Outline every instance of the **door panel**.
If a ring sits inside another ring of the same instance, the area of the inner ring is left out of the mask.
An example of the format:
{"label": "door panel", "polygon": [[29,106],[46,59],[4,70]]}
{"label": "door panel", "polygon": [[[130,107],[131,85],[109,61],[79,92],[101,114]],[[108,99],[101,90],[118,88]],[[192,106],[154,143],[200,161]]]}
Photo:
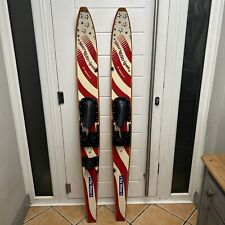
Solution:
{"label": "door panel", "polygon": [[151,38],[152,22],[153,8],[150,2],[146,0],[137,1],[117,0],[113,1],[109,0],[100,3],[96,0],[85,0],[73,1],[75,0],[62,1],[52,0],[52,14],[54,31],[56,55],[58,73],[59,89],[64,92],[65,103],[61,106],[63,130],[67,182],[71,183],[72,191],[68,196],[70,198],[81,198],[83,194],[80,159],[79,142],[78,116],[75,71],[74,50],[75,46],[74,39],[74,30],[76,18],[79,7],[84,5],[88,7],[93,18],[97,34],[99,61],[100,91],[100,150],[99,193],[100,197],[113,197],[111,142],[110,100],[110,54],[111,32],[114,17],[118,6],[127,7],[130,16],[133,35],[133,54],[134,62],[133,85],[133,127],[130,180],[129,193],[129,197],[144,196],[144,175],[145,171],[146,149],[147,121],[142,120],[148,116],[148,92],[150,78],[148,73],[150,65],[149,51],[151,50]]}
{"label": "door panel", "polygon": [[[180,2],[179,0],[175,0],[170,2],[170,8],[166,59],[165,78],[164,80],[165,84],[163,98],[163,109],[161,123],[160,146],[160,164],[164,166],[160,168],[158,188],[158,195],[164,197],[177,196],[186,196],[191,199],[192,195],[195,190],[196,186],[189,187],[190,176],[193,157],[193,153],[195,137],[195,130],[197,121],[202,115],[198,116],[198,107],[205,107],[207,100],[202,101],[202,105],[198,105],[201,91],[201,79],[208,80],[203,82],[208,82],[212,74],[208,73],[208,79],[204,78],[204,72],[203,72],[206,44],[207,42],[208,24],[211,20],[210,15],[211,7],[210,9],[211,1],[197,1],[187,0]],[[205,121],[202,121],[201,128],[197,136],[202,136],[197,142],[203,141]],[[201,98],[210,98],[205,88],[204,93]],[[203,151],[196,148],[196,152]],[[200,153],[194,156],[200,157]],[[195,162],[195,166],[199,159],[199,157]],[[199,178],[193,176],[193,179]]]}
{"label": "door panel", "polygon": [[211,0],[189,0],[189,7],[187,21],[184,53],[182,74],[180,96],[178,113],[176,137],[173,174],[172,187],[172,193],[183,193],[188,192],[190,177],[193,151],[195,136],[195,132],[198,112],[202,78],[207,37],[211,5]]}
{"label": "door panel", "polygon": [[31,3],[30,1],[24,1],[16,2],[11,0],[7,0],[8,6],[14,46],[16,59],[19,83],[26,129],[30,160],[31,164],[32,176],[35,194],[37,196],[53,196],[52,180],[50,168],[48,142],[46,134],[45,116],[44,112],[40,76],[37,55],[35,36],[34,31],[32,14]]}

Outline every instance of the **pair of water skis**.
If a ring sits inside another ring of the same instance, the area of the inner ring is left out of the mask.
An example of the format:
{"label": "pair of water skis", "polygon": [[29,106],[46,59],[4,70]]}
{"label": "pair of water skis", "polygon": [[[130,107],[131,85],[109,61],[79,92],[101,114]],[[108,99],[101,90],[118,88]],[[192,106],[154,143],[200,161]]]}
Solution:
{"label": "pair of water skis", "polygon": [[[98,176],[100,151],[99,147],[100,139],[100,131],[99,108],[100,105],[99,96],[98,55],[96,35],[93,21],[87,7],[81,7],[78,14],[76,28],[76,69],[79,107],[80,135],[80,148],[82,164],[82,171],[84,187],[84,193],[86,205],[87,217],[88,222],[96,222],[98,189]],[[116,220],[120,221],[125,220],[129,174],[129,169],[131,149],[131,114],[132,92],[132,42],[129,16],[125,8],[119,8],[115,16],[112,30],[111,45],[111,103],[112,135],[113,177],[114,181],[115,199],[115,208]]]}

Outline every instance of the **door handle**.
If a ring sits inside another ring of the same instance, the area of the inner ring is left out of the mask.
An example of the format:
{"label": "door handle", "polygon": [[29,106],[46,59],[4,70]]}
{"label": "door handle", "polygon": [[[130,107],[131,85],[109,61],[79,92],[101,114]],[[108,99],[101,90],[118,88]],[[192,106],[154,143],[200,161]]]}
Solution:
{"label": "door handle", "polygon": [[155,97],[155,105],[158,106],[160,102],[160,97]]}

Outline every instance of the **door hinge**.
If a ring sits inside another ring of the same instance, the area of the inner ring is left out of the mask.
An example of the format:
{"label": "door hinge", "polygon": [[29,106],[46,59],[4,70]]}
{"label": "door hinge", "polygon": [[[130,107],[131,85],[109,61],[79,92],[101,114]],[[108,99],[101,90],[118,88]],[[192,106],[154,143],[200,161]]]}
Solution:
{"label": "door hinge", "polygon": [[159,175],[160,166],[159,162],[158,165],[158,173]]}
{"label": "door hinge", "polygon": [[59,105],[64,104],[64,93],[60,91],[57,92],[58,99],[58,103]]}
{"label": "door hinge", "polygon": [[65,183],[65,187],[67,195],[69,193],[71,193],[71,184],[69,183]]}

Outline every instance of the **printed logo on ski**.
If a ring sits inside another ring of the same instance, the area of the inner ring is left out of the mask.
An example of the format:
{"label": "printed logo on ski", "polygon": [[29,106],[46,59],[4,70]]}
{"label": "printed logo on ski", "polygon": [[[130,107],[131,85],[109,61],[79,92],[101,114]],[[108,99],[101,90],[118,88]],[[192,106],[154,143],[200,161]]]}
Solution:
{"label": "printed logo on ski", "polygon": [[89,197],[93,197],[93,181],[92,177],[89,177]]}
{"label": "printed logo on ski", "polygon": [[[84,44],[80,41],[78,41],[79,46],[82,48],[83,52],[83,54],[87,62],[89,67],[92,68],[93,71],[97,70],[96,69],[94,65],[93,64],[90,59],[86,48]],[[88,73],[87,74],[88,76]]]}
{"label": "printed logo on ski", "polygon": [[123,65],[129,70],[130,70],[130,68],[127,63],[125,59],[121,48],[120,45],[116,39],[114,39],[114,43],[118,50],[118,53]]}
{"label": "printed logo on ski", "polygon": [[121,176],[119,176],[119,195],[122,196],[123,196],[123,191],[124,193],[123,189],[124,185],[123,184],[123,177]]}

